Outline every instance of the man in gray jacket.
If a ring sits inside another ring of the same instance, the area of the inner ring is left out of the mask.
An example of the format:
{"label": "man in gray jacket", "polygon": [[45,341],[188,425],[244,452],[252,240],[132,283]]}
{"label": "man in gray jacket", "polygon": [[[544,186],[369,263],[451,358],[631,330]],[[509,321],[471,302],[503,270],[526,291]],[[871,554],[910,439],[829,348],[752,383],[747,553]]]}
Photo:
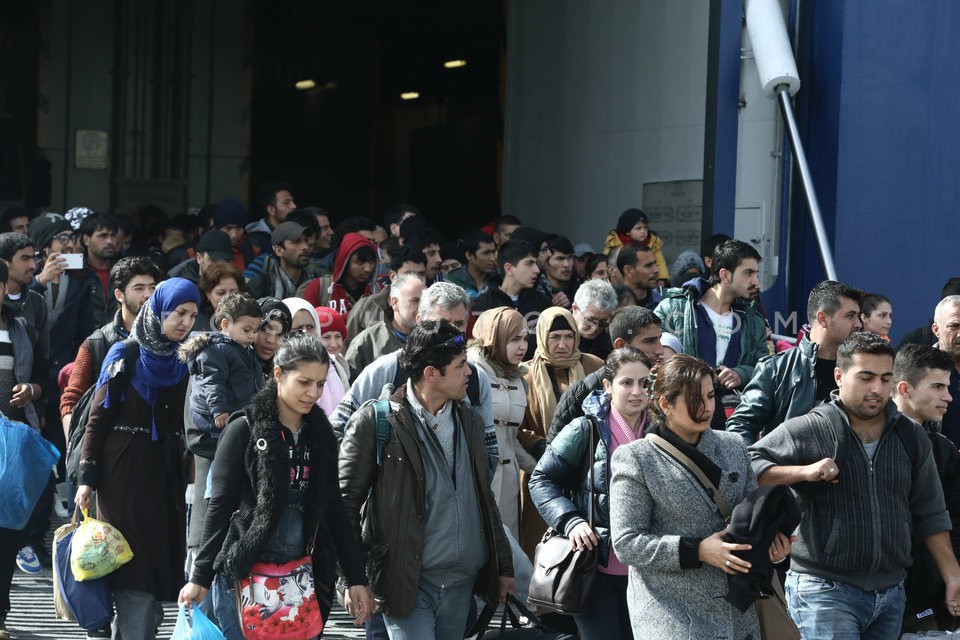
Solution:
{"label": "man in gray jacket", "polygon": [[750,448],[752,464],[760,484],[790,484],[800,498],[803,515],[786,585],[791,614],[804,638],[895,638],[899,635],[905,604],[903,583],[911,560],[911,538],[923,540],[946,584],[946,606],[951,615],[960,615],[960,569],[949,541],[950,522],[929,441],[916,423],[902,415],[889,399],[893,381],[894,350],[885,340],[873,334],[860,332],[852,334],[838,349],[835,377],[839,388],[829,402],[814,408],[810,413],[788,420]]}

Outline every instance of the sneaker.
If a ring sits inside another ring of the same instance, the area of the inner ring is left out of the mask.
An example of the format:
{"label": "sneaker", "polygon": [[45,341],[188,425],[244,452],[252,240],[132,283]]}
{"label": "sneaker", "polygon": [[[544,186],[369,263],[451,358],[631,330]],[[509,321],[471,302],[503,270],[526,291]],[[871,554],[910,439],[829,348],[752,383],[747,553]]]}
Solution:
{"label": "sneaker", "polygon": [[10,636],[8,631],[5,625],[5,618],[0,617],[0,640],[10,640]]}
{"label": "sneaker", "polygon": [[104,626],[98,629],[88,631],[86,635],[87,638],[111,638],[111,624],[108,623]]}
{"label": "sneaker", "polygon": [[61,519],[67,519],[70,515],[66,501],[57,499],[54,503],[54,510],[57,517]]}
{"label": "sneaker", "polygon": [[[40,562],[32,547],[28,546],[19,550],[16,561],[18,568],[22,571],[29,574],[36,574],[42,572],[42,567]],[[0,640],[3,640],[1,635]]]}

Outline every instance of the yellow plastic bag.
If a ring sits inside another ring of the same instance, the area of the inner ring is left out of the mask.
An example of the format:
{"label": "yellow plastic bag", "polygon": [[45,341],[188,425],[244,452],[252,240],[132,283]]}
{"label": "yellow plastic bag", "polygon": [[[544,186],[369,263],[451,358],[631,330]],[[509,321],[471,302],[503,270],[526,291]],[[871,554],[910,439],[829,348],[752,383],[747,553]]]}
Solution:
{"label": "yellow plastic bag", "polygon": [[107,575],[132,559],[133,555],[129,545],[119,531],[108,523],[91,518],[85,508],[83,512],[84,520],[76,530],[73,537],[70,562],[74,577],[78,582],[100,578]]}

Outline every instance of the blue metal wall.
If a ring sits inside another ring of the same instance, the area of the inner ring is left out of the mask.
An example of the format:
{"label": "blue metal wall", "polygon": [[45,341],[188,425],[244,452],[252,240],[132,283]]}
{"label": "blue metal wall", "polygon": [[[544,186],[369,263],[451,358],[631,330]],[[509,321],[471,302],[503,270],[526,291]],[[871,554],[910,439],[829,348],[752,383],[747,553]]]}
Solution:
{"label": "blue metal wall", "polygon": [[[886,294],[894,302],[894,340],[913,327],[927,323],[945,280],[960,273],[955,206],[960,200],[960,49],[956,35],[960,30],[960,4],[954,0],[902,1],[884,3],[882,9],[872,0],[836,0],[821,2],[807,0],[801,3],[798,65],[803,85],[797,97],[798,114],[826,223],[831,233],[840,280],[864,289]],[[824,277],[801,198],[794,197],[794,211],[801,214],[793,235],[793,294],[787,304],[801,310],[810,287]]]}

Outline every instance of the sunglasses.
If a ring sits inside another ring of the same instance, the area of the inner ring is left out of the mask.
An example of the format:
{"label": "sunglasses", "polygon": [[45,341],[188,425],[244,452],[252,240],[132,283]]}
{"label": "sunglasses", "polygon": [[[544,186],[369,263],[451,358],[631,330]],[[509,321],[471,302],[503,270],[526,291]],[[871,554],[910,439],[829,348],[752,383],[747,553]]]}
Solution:
{"label": "sunglasses", "polygon": [[277,321],[286,328],[289,323],[285,321],[285,315],[281,309],[272,309],[262,315],[261,320],[260,328],[265,328],[271,321]]}
{"label": "sunglasses", "polygon": [[465,347],[467,339],[464,333],[460,333],[443,342],[433,346],[431,349],[440,349],[452,346],[461,349]]}

